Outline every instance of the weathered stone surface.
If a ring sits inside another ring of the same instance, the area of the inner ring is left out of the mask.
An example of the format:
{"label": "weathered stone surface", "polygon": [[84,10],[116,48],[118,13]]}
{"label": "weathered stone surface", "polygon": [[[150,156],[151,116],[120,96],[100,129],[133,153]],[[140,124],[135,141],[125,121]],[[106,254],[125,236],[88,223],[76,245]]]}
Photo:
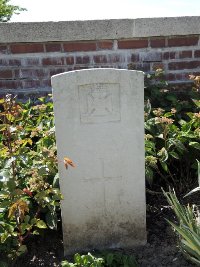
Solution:
{"label": "weathered stone surface", "polygon": [[[144,244],[146,240],[146,220],[144,160],[144,133],[143,110],[143,96],[144,92],[143,73],[138,71],[134,71],[111,69],[93,69],[89,70],[74,71],[53,76],[52,81],[55,116],[56,133],[58,152],[60,182],[61,190],[64,196],[62,203],[62,215],[65,255],[79,251],[88,251],[92,249],[115,248],[121,247],[125,248]],[[77,167],[66,170],[63,161],[66,156],[72,158]]]}
{"label": "weathered stone surface", "polygon": [[199,16],[187,16],[185,17],[175,17],[153,18],[123,19],[99,20],[81,21],[47,22],[31,22],[9,23],[0,23],[0,43],[31,42],[58,41],[73,41],[107,39],[122,39],[139,37],[183,35],[199,34],[200,18]]}

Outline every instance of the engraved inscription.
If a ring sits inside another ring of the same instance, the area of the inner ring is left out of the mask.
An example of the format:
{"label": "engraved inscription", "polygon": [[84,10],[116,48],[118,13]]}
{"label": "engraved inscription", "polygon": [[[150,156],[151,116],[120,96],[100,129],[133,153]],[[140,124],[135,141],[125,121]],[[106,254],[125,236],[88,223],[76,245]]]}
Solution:
{"label": "engraved inscription", "polygon": [[99,83],[95,84],[79,85],[79,96],[80,114],[80,118],[82,123],[100,123],[105,122],[120,121],[120,89],[119,84],[111,83]]}
{"label": "engraved inscription", "polygon": [[112,94],[110,93],[100,84],[101,85],[97,85],[97,87],[88,94],[88,114],[95,116],[104,116],[110,113],[112,113]]}

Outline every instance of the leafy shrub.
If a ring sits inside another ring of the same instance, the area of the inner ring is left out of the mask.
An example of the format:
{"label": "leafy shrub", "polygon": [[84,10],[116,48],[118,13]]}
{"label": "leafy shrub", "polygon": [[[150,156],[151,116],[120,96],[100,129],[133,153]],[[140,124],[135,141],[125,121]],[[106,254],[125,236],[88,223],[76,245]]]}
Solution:
{"label": "leafy shrub", "polygon": [[1,109],[0,118],[0,213],[0,242],[1,240],[0,252],[13,260],[27,250],[25,243],[26,238],[32,234],[40,234],[44,228],[56,229],[57,223],[57,211],[59,207],[59,202],[62,197],[58,187],[57,160],[55,141],[55,134],[53,112],[53,104],[50,102],[46,102],[44,98],[39,98],[40,104],[32,106],[30,102],[23,104],[16,103],[15,98],[8,94],[5,99],[0,100]]}
{"label": "leafy shrub", "polygon": [[134,256],[126,255],[125,255],[121,253],[104,253],[103,256],[105,263],[105,267],[138,267],[138,265]]}
{"label": "leafy shrub", "polygon": [[[172,208],[175,213],[179,223],[178,225],[168,221],[179,235],[180,241],[180,246],[181,250],[186,257],[192,262],[198,265],[199,267],[200,263],[200,213],[199,208],[195,205],[190,206],[192,205],[185,206],[181,205],[176,196],[175,191],[170,190],[169,192],[163,192]],[[185,197],[190,195],[200,190],[200,163],[198,160],[198,175],[199,187],[196,188],[189,192]]]}
{"label": "leafy shrub", "polygon": [[180,192],[186,192],[194,183],[193,177],[196,177],[197,167],[196,159],[200,158],[200,114],[199,110],[200,104],[198,89],[199,85],[196,83],[194,90],[189,93],[187,101],[179,99],[177,95],[166,89],[167,85],[163,80],[158,78],[162,76],[162,71],[157,71],[154,76],[150,76],[147,80],[149,84],[146,89],[145,122],[145,149],[146,155],[145,159],[146,169],[146,177],[149,185],[153,186],[157,185],[158,189],[162,186],[170,185]]}
{"label": "leafy shrub", "polygon": [[136,267],[138,266],[136,261],[134,257],[132,256],[124,255],[121,253],[104,253],[101,255],[95,257],[90,253],[86,255],[75,254],[74,259],[74,263],[70,263],[67,261],[63,261],[61,265],[63,266],[61,267],[71,267],[75,266],[80,267]]}
{"label": "leafy shrub", "polygon": [[74,263],[70,263],[67,261],[63,261],[61,265],[63,267],[95,267],[103,267],[103,262],[105,261],[101,258],[98,258],[94,256],[90,253],[89,253],[86,255],[81,255],[77,253],[77,254],[74,255]]}
{"label": "leafy shrub", "polygon": [[164,192],[165,196],[166,196],[168,201],[175,213],[179,223],[178,225],[169,221],[169,222],[175,230],[179,235],[180,240],[180,244],[179,245],[183,254],[191,261],[199,266],[200,264],[200,228],[199,223],[200,217],[198,207],[195,205],[192,206],[188,205],[187,207],[180,204],[178,200],[174,191],[169,191],[171,192]]}

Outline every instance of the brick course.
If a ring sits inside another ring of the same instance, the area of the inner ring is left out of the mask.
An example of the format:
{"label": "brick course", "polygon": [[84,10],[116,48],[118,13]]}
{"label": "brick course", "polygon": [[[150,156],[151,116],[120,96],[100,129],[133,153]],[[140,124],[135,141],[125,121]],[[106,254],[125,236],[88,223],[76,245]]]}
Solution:
{"label": "brick course", "polygon": [[11,44],[10,47],[10,51],[12,54],[16,54],[31,53],[40,53],[44,52],[44,48],[43,44],[38,44],[35,43],[31,44]]}
{"label": "brick course", "polygon": [[68,43],[64,43],[63,45],[65,53],[66,52],[84,51],[95,51],[96,49],[96,43],[94,42],[70,42]]}
{"label": "brick course", "polygon": [[165,39],[164,38],[162,39],[150,39],[150,45],[152,48],[156,48],[165,47]]}
{"label": "brick course", "polygon": [[0,70],[0,79],[11,79],[12,77],[12,71],[10,70]]}
{"label": "brick course", "polygon": [[180,51],[179,54],[179,58],[192,58],[192,51],[188,50],[189,51]]}
{"label": "brick course", "polygon": [[118,43],[118,48],[121,49],[129,49],[146,48],[148,45],[148,40],[146,39],[142,40],[144,39],[140,40],[119,40]]}
{"label": "brick course", "polygon": [[198,45],[198,43],[199,37],[184,37],[180,38],[169,38],[168,41],[168,46],[171,47],[187,46],[193,46]]}
{"label": "brick course", "polygon": [[198,57],[196,58],[200,57],[200,50],[196,50],[195,52],[194,50],[194,57]]}
{"label": "brick course", "polygon": [[62,51],[62,47],[60,43],[47,43],[49,44],[45,44],[46,52],[61,52]]}
{"label": "brick course", "polygon": [[97,49],[102,50],[112,49],[113,47],[113,41],[100,41],[98,42],[97,43]]}
{"label": "brick course", "polygon": [[50,80],[51,76],[62,72],[90,68],[127,68],[139,70],[146,72],[152,72],[159,68],[164,68],[166,79],[172,84],[181,84],[184,82],[190,82],[188,79],[189,74],[196,74],[200,73],[200,59],[199,36],[189,35],[187,36],[178,36],[152,37],[128,39],[79,41],[73,42],[60,42],[24,43],[0,44],[0,90],[25,90],[30,91],[41,90],[51,91],[51,87]]}

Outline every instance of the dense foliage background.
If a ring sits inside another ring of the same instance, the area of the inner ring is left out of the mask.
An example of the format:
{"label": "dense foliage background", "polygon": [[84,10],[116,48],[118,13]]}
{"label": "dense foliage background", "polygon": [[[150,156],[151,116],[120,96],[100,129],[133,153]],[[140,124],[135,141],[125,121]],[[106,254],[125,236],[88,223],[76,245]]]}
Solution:
{"label": "dense foliage background", "polygon": [[148,189],[149,188],[160,190],[161,187],[167,188],[170,186],[174,188],[179,193],[185,193],[197,183],[197,168],[198,170],[197,160],[200,159],[200,111],[199,113],[200,104],[199,85],[200,77],[191,76],[190,78],[194,81],[194,85],[191,90],[183,95],[178,95],[177,92],[173,92],[169,90],[167,84],[163,79],[163,71],[158,69],[153,76],[147,75],[147,85],[145,91],[145,98],[146,102],[145,107],[145,140],[146,162],[146,176]]}
{"label": "dense foliage background", "polygon": [[57,159],[55,141],[55,134],[53,110],[53,105],[51,101],[47,101],[43,98],[39,98],[40,105],[33,105],[30,101],[24,104],[16,102],[12,95],[7,95],[5,99],[0,100],[1,107],[0,120],[1,121],[0,128],[0,180],[0,235],[1,241],[0,252],[6,252],[5,255],[12,261],[27,250],[25,243],[26,238],[33,234],[38,236],[44,228],[56,229],[57,225],[57,212],[59,208],[61,196],[58,186]]}

